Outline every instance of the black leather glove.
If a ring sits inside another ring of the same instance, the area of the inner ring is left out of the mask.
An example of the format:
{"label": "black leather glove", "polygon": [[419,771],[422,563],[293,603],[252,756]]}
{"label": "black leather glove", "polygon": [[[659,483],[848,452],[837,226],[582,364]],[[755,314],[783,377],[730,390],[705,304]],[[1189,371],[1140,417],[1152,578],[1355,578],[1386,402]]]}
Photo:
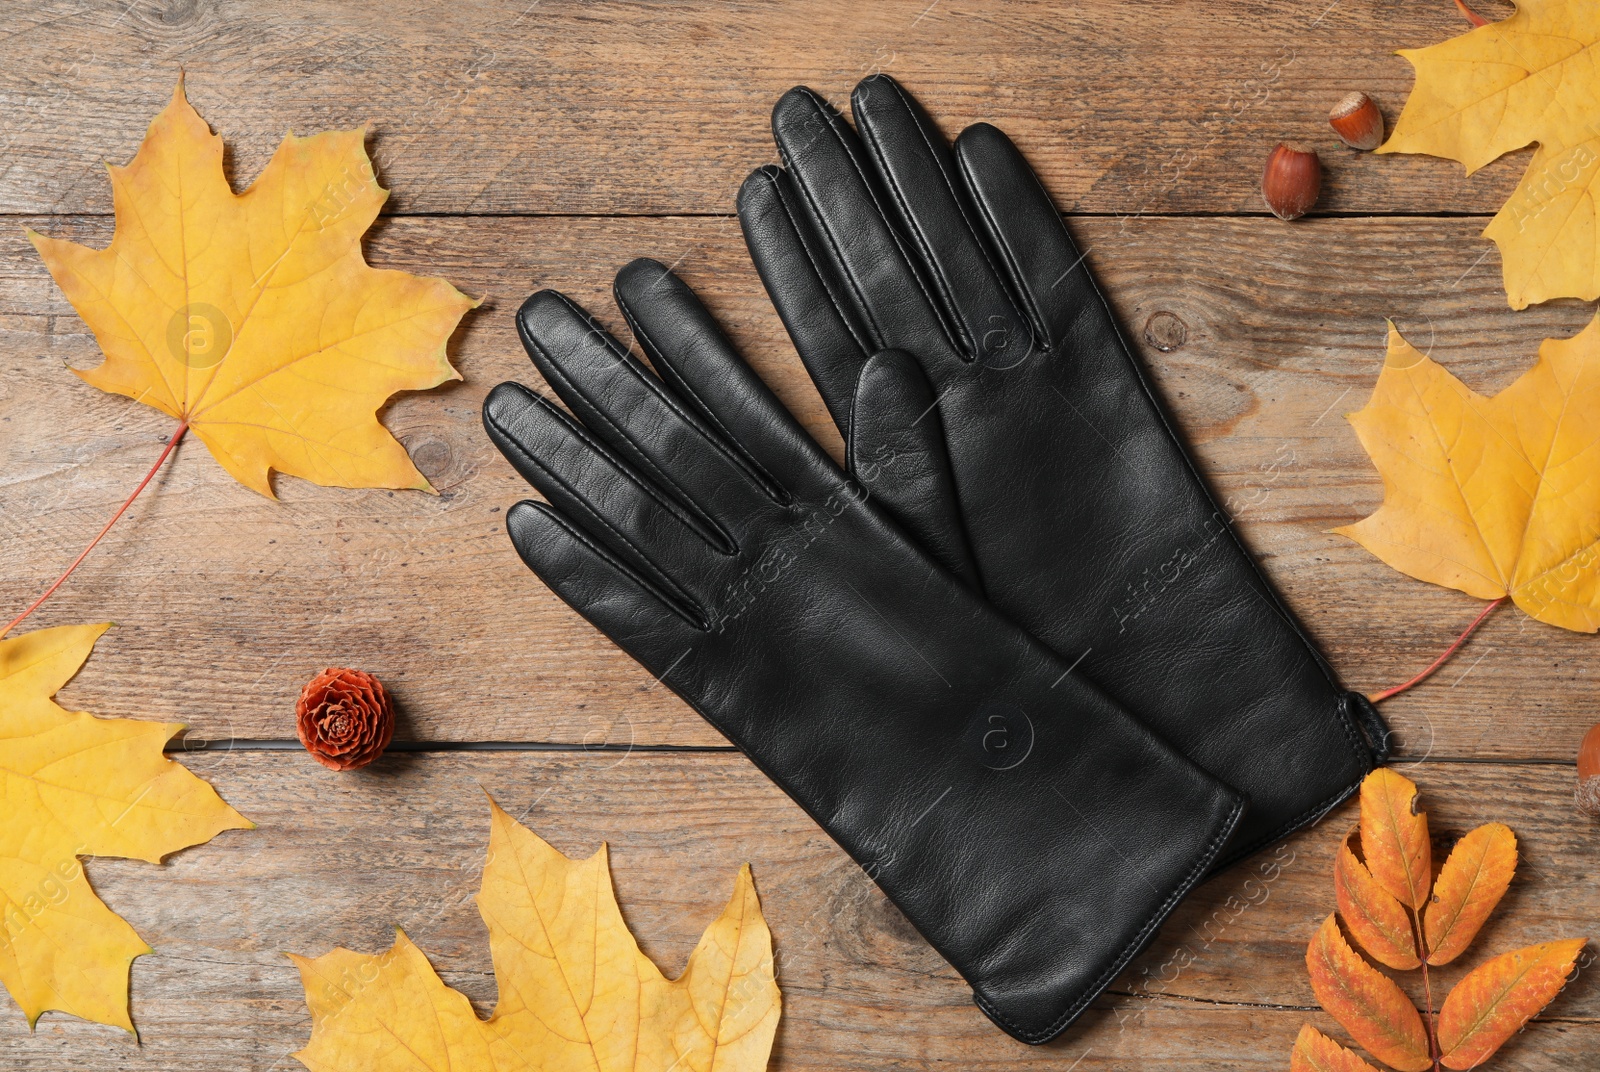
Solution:
{"label": "black leather glove", "polygon": [[518,502],[506,522],[517,551],[553,590],[728,736],[845,848],[973,987],[978,1003],[1003,1029],[1028,1042],[1045,1041],[1066,1026],[1145,944],[1180,898],[1210,867],[1243,808],[1241,797],[1182,756],[939,567],[849,481],[740,359],[690,290],[655,261],[635,261],[616,278],[616,300],[662,379],[648,371],[581,309],[553,290],[534,294],[517,315],[522,341],[542,373],[582,423],[518,383],[500,384],[484,403],[485,428],[502,453],[550,502]]}
{"label": "black leather glove", "polygon": [[1223,862],[1234,860],[1316,819],[1353,791],[1387,751],[1384,724],[1364,697],[1343,691],[1313,645],[1250,559],[1174,435],[1050,199],[1014,146],[997,128],[981,123],[964,130],[951,153],[937,127],[893,79],[880,75],[861,81],[852,98],[858,136],[826,102],[803,86],[786,93],[773,112],[773,130],[785,167],[756,170],[740,191],[739,214],[750,250],[772,300],[847,442],[851,470],[933,555],[1211,773],[1247,793],[1251,807]]}

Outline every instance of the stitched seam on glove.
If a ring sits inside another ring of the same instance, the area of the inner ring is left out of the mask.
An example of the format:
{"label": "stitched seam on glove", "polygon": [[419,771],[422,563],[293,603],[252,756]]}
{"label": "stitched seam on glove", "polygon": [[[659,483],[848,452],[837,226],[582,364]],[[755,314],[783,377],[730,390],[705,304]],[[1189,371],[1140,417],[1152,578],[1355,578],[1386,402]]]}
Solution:
{"label": "stitched seam on glove", "polygon": [[[949,318],[961,335],[967,336],[966,324],[958,314],[959,306],[954,300],[953,289],[933,253],[931,245],[910,210],[909,203],[893,173],[886,168],[881,170],[887,187],[900,211],[900,216],[920,250],[922,258],[939,289]],[[936,166],[941,182],[949,193],[969,235],[997,280],[1002,280],[1006,277],[993,262],[988,246],[973,226],[962,198],[945,169]],[[915,112],[903,88],[897,82],[889,81],[909,114],[920,138],[934,160],[938,161],[938,154],[921,123],[915,121]],[[864,122],[859,125],[860,132],[876,148],[881,148],[880,139],[870,123]],[[970,338],[964,338],[965,347],[960,353],[969,362],[977,358],[977,341]]]}
{"label": "stitched seam on glove", "polygon": [[1361,776],[1318,804],[1288,822],[1273,832],[1260,838],[1241,849],[1232,852],[1217,861],[1216,870],[1220,871],[1248,857],[1263,848],[1291,834],[1325,814],[1349,797],[1358,789],[1365,774],[1373,768],[1369,761]]}
{"label": "stitched seam on glove", "polygon": [[[615,422],[606,408],[596,403],[557,365],[552,361],[563,381],[588,402],[598,416],[625,441],[634,445],[646,467],[670,487],[682,494],[688,503],[694,504],[694,500],[681,485],[660,467],[626,430]],[[630,376],[684,422],[686,426],[699,432],[696,422],[684,412],[674,399],[661,390],[644,375],[627,353],[617,351],[608,345],[621,371]],[[557,293],[558,298],[587,323],[592,330],[608,341],[611,337],[594,318],[564,295]],[[734,461],[725,447],[714,439],[701,434],[701,438],[720,453]],[[722,528],[707,516],[708,521],[716,531],[725,533]]]}
{"label": "stitched seam on glove", "polygon": [[[827,282],[827,274],[822,271],[816,254],[807,240],[806,229],[801,223],[785,194],[781,183],[775,179],[769,179],[778,203],[782,209],[816,279],[820,290],[826,295],[836,314],[863,354],[871,354],[879,349],[871,340],[861,338],[852,320]],[[870,317],[870,311],[864,314]]]}
{"label": "stitched seam on glove", "polygon": [[[1242,544],[1229,518],[1217,503],[1177,435],[1149,384],[1138,361],[1132,355],[1107,301],[1092,273],[1085,272],[1085,277],[1101,305],[1125,361],[1136,378],[1153,411],[1216,517],[1220,518],[1232,542],[1261,584],[1261,591],[1268,604],[1291,629],[1331,687],[1338,693],[1344,691],[1326,663],[1263,573],[1255,559]],[[1352,733],[1349,718],[1342,705],[1336,716],[1351,744],[1353,756],[1368,770],[1372,762],[1372,751],[1358,735]],[[1015,259],[1002,242],[1001,250],[1016,279]],[[991,219],[982,200],[978,199],[978,209]],[[1033,179],[1043,196],[1049,197],[1035,175]],[[960,159],[957,165],[968,171]]]}
{"label": "stitched seam on glove", "polygon": [[1336,711],[1339,721],[1351,743],[1352,752],[1366,769],[1370,770],[1374,760],[1373,750],[1366,741],[1366,737],[1349,712],[1349,706],[1342,694],[1336,705]]}
{"label": "stitched seam on glove", "polygon": [[[523,447],[508,429],[489,418],[505,438],[508,445],[531,464],[548,475],[553,482],[561,486],[586,513],[614,535],[619,541],[652,567],[659,577],[651,579],[641,577],[636,569],[626,565],[613,553],[606,551],[605,558],[614,564],[623,566],[626,573],[659,599],[671,610],[702,631],[708,628],[708,617],[695,599],[676,585],[665,571],[573,489],[571,485]],[[579,530],[568,523],[565,527],[593,550],[604,549]],[[621,470],[625,478],[660,503],[659,497],[625,470]],[[665,588],[672,598],[662,598],[659,588]],[[680,599],[683,605],[675,605]]]}
{"label": "stitched seam on glove", "polygon": [[1337,706],[1337,712],[1341,725],[1350,739],[1361,769],[1360,776],[1323,801],[1291,820],[1275,831],[1224,857],[1216,866],[1219,871],[1241,860],[1325,814],[1356,791],[1365,775],[1378,765],[1377,758],[1349,714],[1346,699],[1341,697]]}
{"label": "stitched seam on glove", "polygon": [[1354,691],[1347,691],[1343,698],[1345,710],[1354,712],[1353,717],[1367,741],[1376,765],[1385,764],[1391,755],[1390,740],[1392,732],[1386,721],[1373,703],[1366,697]]}
{"label": "stitched seam on glove", "polygon": [[[738,547],[731,534],[701,510],[685,489],[659,468],[644,450],[599,406],[553,361],[543,347],[538,348],[551,365],[546,377],[558,379],[586,401],[599,419],[625,441],[634,445],[639,456],[637,460],[657,476],[663,484],[678,492],[683,499],[675,504],[675,513],[684,514],[693,519],[690,527],[703,526],[715,539],[707,538],[707,543],[719,553],[731,557],[738,553]],[[635,480],[635,484],[643,489],[644,485]]]}
{"label": "stitched seam on glove", "polygon": [[[576,421],[542,396],[536,396],[575,438],[594,450],[607,461],[625,478],[718,552],[732,557],[738,550],[730,536],[698,510],[692,501],[686,506],[660,493],[658,489],[638,479],[632,472],[629,463],[596,438],[589,429]],[[593,506],[579,496],[575,489],[518,442],[516,446],[517,451],[583,503],[585,509],[593,512]],[[598,518],[628,546],[638,551],[633,542],[596,514]],[[485,420],[490,422],[506,436],[511,437],[513,433],[491,417],[486,416]],[[570,383],[563,371],[556,367],[552,369],[557,379]],[[716,537],[726,541],[726,547],[719,546]]]}
{"label": "stitched seam on glove", "polygon": [[[657,589],[655,583],[579,527],[571,523],[560,511],[545,504],[533,503],[534,507],[541,507],[543,513],[562,527],[572,538],[598,557],[639,586],[643,591],[656,600],[669,612],[700,632],[709,632],[709,623],[704,620],[698,620]],[[555,593],[576,610],[576,606],[559,593]],[[646,670],[652,669],[635,657]]]}
{"label": "stitched seam on glove", "polygon": [[[817,208],[816,200],[803,177],[791,167],[790,172],[818,223],[818,227],[831,247],[860,307],[880,340],[885,340],[885,335],[872,316],[871,308],[861,291],[826,222],[826,218]],[[837,142],[879,214],[886,222],[889,218],[878,199],[873,186],[835,123],[843,121],[834,116],[828,116],[813,94],[813,106],[824,114],[828,131]],[[939,323],[941,333],[945,335],[947,344],[960,351],[949,337],[949,329],[940,313],[941,307],[935,300],[906,252],[900,236],[892,225],[885,228],[898,249],[902,260]],[[882,343],[872,349],[887,348],[887,343]]]}
{"label": "stitched seam on glove", "polygon": [[[692,398],[703,415],[727,440],[725,453],[730,455],[731,459],[749,472],[769,498],[780,505],[791,505],[794,496],[752,456],[743,448],[738,437],[731,432],[688,381],[671,369],[669,363],[661,363],[671,374],[676,386]],[[648,333],[642,330],[626,299],[618,292],[614,297],[635,335],[643,345],[658,353],[661,349],[648,341]],[[725,445],[713,443],[716,447]]]}
{"label": "stitched seam on glove", "polygon": [[[974,193],[973,200],[978,212],[982,215],[988,232],[995,240],[1005,271],[1003,275],[1037,339],[1043,340],[1043,349],[1048,352],[1055,342],[1042,312],[1032,299],[1023,281],[1025,276],[1015,255],[1004,240],[1004,234],[984,197],[978,193],[980,188],[963,156],[957,152],[956,162],[965,183]],[[1039,185],[1048,204],[1054,207],[1054,203]],[[1080,254],[1076,267],[1084,262],[1084,256]],[[1040,185],[1035,175],[1034,184]]]}
{"label": "stitched seam on glove", "polygon": [[1088,986],[1065,1012],[1040,1032],[1025,1031],[1002,1015],[974,988],[974,1000],[984,1012],[1018,1038],[1031,1043],[1042,1043],[1054,1037],[1084,1009],[1115,977],[1142,948],[1152,933],[1165,919],[1193,885],[1209,872],[1211,862],[1231,833],[1244,811],[1245,801],[1237,802],[1224,823],[1185,878],[1147,920],[1137,934],[1093,983]]}

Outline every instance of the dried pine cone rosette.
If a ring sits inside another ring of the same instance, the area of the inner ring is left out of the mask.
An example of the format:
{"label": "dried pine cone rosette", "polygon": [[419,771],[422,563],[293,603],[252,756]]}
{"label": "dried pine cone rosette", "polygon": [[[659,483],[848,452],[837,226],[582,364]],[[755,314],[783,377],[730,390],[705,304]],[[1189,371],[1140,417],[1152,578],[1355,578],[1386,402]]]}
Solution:
{"label": "dried pine cone rosette", "polygon": [[391,741],[394,727],[394,712],[391,698],[379,680],[371,674],[349,668],[331,668],[323,671],[305,686],[297,704],[297,733],[302,744],[319,763],[334,770],[345,771],[364,767],[380,756]]}

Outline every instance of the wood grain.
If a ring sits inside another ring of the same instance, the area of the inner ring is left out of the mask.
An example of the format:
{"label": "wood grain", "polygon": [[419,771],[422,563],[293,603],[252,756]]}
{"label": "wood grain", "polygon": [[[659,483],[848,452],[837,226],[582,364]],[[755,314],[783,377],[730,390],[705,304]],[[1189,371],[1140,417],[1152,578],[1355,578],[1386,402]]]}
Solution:
{"label": "wood grain", "polygon": [[[746,260],[736,224],[724,219],[396,219],[381,223],[369,254],[376,264],[442,274],[487,303],[469,317],[452,347],[466,382],[399,400],[385,418],[443,494],[340,491],[283,478],[275,504],[237,485],[192,441],[36,622],[118,621],[67,696],[96,713],[186,720],[203,739],[290,737],[297,689],[325,664],[361,665],[393,685],[403,709],[400,739],[716,745],[722,738],[548,592],[516,559],[502,531],[503,509],[528,492],[482,436],[477,409],[487,388],[506,377],[537,381],[510,324],[518,301],[535,287],[560,286],[614,324],[608,289],[612,268],[646,252],[673,264],[703,291],[768,381],[837,456],[840,443]],[[1478,612],[1476,600],[1401,576],[1329,529],[1368,514],[1381,500],[1381,481],[1341,415],[1360,407],[1381,367],[1385,315],[1478,390],[1499,390],[1531,363],[1542,337],[1574,334],[1592,313],[1580,303],[1556,303],[1516,315],[1497,305],[1498,282],[1472,221],[1431,219],[1278,221],[1205,218],[1086,219],[1072,222],[1116,308],[1217,491],[1276,583],[1352,686],[1370,690],[1410,678]],[[0,530],[7,601],[19,604],[46,584],[136,483],[170,430],[161,414],[86,387],[62,367],[94,365],[99,351],[18,230],[0,232]],[[1406,755],[1569,759],[1600,704],[1590,638],[1542,625],[1505,608],[1434,683],[1385,704]],[[109,240],[108,218],[29,218],[31,226],[98,244]]]}
{"label": "wood grain", "polygon": [[[484,930],[473,905],[488,827],[484,790],[569,854],[610,839],[618,897],[646,952],[674,973],[721,904],[739,864],[750,860],[776,939],[786,1008],[773,1069],[1281,1070],[1302,1022],[1341,1037],[1305,984],[1303,945],[1332,905],[1331,860],[1354,808],[1209,882],[1178,909],[1154,943],[1064,1039],[1037,1049],[1010,1042],[973,1008],[967,988],[819,828],[696,716],[548,592],[514,557],[502,530],[504,508],[528,492],[483,438],[477,412],[487,388],[507,377],[538,383],[510,327],[516,305],[535,288],[557,285],[615,325],[608,292],[613,270],[641,253],[673,263],[708,299],[762,375],[837,458],[841,444],[750,270],[730,207],[744,174],[772,157],[767,114],[781,92],[803,82],[843,105],[855,80],[881,69],[910,85],[948,132],[987,119],[1012,133],[1057,198],[1178,425],[1263,566],[1350,685],[1369,691],[1407,678],[1441,650],[1481,604],[1397,574],[1329,529],[1372,511],[1383,488],[1341,415],[1362,404],[1382,362],[1385,316],[1478,391],[1500,390],[1530,364],[1541,339],[1574,334],[1594,310],[1568,301],[1510,314],[1482,225],[1516,186],[1529,155],[1517,152],[1469,179],[1451,161],[1353,154],[1333,144],[1326,107],[1352,88],[1372,93],[1393,122],[1412,83],[1396,48],[1432,44],[1466,29],[1452,3],[1050,0],[884,0],[880,3],[588,0],[294,6],[260,0],[50,0],[6,11],[0,82],[0,597],[20,607],[76,553],[153,461],[170,429],[157,412],[89,389],[66,370],[99,362],[98,348],[25,241],[23,226],[103,246],[112,232],[103,162],[128,160],[182,70],[199,111],[223,137],[235,187],[248,185],[284,135],[365,124],[381,180],[394,192],[367,245],[374,264],[443,276],[485,301],[451,343],[466,382],[397,400],[383,416],[442,494],[339,491],[281,479],[273,503],[234,484],[193,439],[34,625],[117,620],[62,701],[101,714],[189,722],[189,743],[289,738],[298,688],[326,664],[378,672],[400,698],[402,751],[355,775],[334,776],[297,751],[221,750],[183,756],[262,828],[177,854],[164,866],[100,859],[87,864],[95,888],[159,950],[133,966],[133,1013],[143,1041],[52,1013],[31,1034],[13,1004],[0,998],[0,1066],[22,1072],[91,1069],[286,1072],[310,1028],[288,951],[379,950],[401,925],[486,1016],[497,993]],[[1383,705],[1432,820],[1437,860],[1472,825],[1499,819],[1518,832],[1523,866],[1500,910],[1441,986],[1489,955],[1531,942],[1593,933],[1600,916],[1600,829],[1572,810],[1573,753],[1600,706],[1592,640],[1501,610],[1433,683]],[[1600,1048],[1600,998],[1589,950],[1578,978],[1494,1063],[1507,1070],[1590,1069]],[[1263,217],[1257,185],[1264,155],[1283,137],[1315,144],[1327,168],[1319,217],[1290,226]],[[459,742],[540,742],[540,751],[438,752]],[[1474,0],[1490,18],[1509,12],[1507,0]]]}
{"label": "wood grain", "polygon": [[[1280,138],[1306,141],[1323,150],[1329,171],[1321,212],[1494,212],[1516,185],[1528,157],[1518,153],[1469,181],[1454,162],[1355,154],[1340,147],[1326,125],[1328,107],[1353,88],[1375,95],[1393,122],[1411,86],[1411,68],[1394,50],[1432,44],[1469,28],[1449,2],[1399,4],[1380,0],[1140,4],[1105,0],[891,0],[862,4],[745,0],[689,5],[647,0],[515,0],[410,6],[373,0],[312,8],[263,0],[48,1],[18,9],[5,25],[7,62],[0,71],[0,213],[109,212],[102,161],[125,162],[183,70],[200,113],[229,140],[234,181],[247,185],[284,134],[371,124],[373,153],[399,213],[717,213],[729,211],[742,177],[774,155],[766,127],[771,105],[789,86],[806,82],[842,105],[857,79],[882,69],[905,81],[951,133],[977,119],[995,122],[1019,140],[1067,211],[1124,214],[1263,212],[1257,185],[1267,153]],[[1492,0],[1484,10],[1500,16],[1510,5]]]}
{"label": "wood grain", "polygon": [[[0,1064],[17,1072],[76,1067],[187,1070],[295,1068],[285,1056],[308,1038],[309,1022],[296,974],[282,952],[320,954],[335,945],[376,952],[400,926],[487,1016],[497,993],[485,933],[474,906],[489,825],[484,791],[567,854],[586,855],[609,838],[614,880],[625,915],[648,955],[675,974],[726,896],[738,865],[749,860],[774,934],[786,1007],[773,1070],[922,1068],[946,1061],[980,1069],[1077,1066],[1096,1069],[1282,1069],[1301,1022],[1340,1032],[1316,1007],[1303,971],[1304,945],[1332,903],[1331,854],[1355,818],[1350,806],[1271,853],[1207,883],[1172,917],[1152,946],[1077,1027],[1053,1045],[1033,1049],[1000,1036],[971,1004],[969,990],[806,815],[738,755],[392,755],[363,773],[335,776],[295,753],[238,752],[190,757],[189,764],[261,826],[173,856],[164,866],[96,859],[86,866],[97,891],[158,950],[133,967],[133,1011],[142,1046],[113,1030],[49,1013],[31,1035],[12,1005],[0,1017]],[[1441,856],[1452,839],[1483,820],[1505,820],[1518,834],[1524,864],[1506,900],[1473,948],[1444,974],[1445,986],[1485,956],[1535,941],[1590,934],[1600,913],[1594,861],[1597,828],[1573,817],[1570,767],[1427,763],[1406,772],[1420,783]],[[1600,988],[1586,969],[1494,1066],[1504,1070],[1581,1069],[1600,1039]]]}

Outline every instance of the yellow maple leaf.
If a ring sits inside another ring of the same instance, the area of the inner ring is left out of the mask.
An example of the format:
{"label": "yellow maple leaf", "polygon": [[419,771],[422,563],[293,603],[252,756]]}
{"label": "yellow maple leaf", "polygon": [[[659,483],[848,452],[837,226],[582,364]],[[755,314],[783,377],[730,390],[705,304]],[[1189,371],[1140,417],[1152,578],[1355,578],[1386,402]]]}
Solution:
{"label": "yellow maple leaf", "polygon": [[134,858],[156,863],[173,851],[207,841],[221,831],[254,826],[221,800],[211,786],[162,754],[163,746],[183,724],[100,718],[62,709],[51,697],[75,674],[108,624],[51,628],[0,641],[0,853],[0,979],[33,1025],[45,1010],[57,1010],[131,1031],[127,989],[130,961],[152,949],[92,891],[78,858],[86,855]]}
{"label": "yellow maple leaf", "polygon": [[233,194],[222,169],[223,145],[187,101],[181,78],[170,103],[155,119],[131,164],[110,169],[117,225],[110,247],[102,251],[28,232],[54,278],[95,335],[107,359],[97,368],[76,373],[95,387],[132,397],[186,422],[224,468],[242,483],[270,497],[269,470],[289,473],[326,486],[431,489],[401,446],[378,421],[375,413],[395,392],[426,389],[459,377],[446,356],[446,341],[465,312],[476,304],[445,281],[367,266],[359,243],[388,195],[378,184],[363,145],[365,129],[286,137],[260,177],[243,194]]}
{"label": "yellow maple leaf", "polygon": [[1404,340],[1390,323],[1387,359],[1368,405],[1348,417],[1384,479],[1384,504],[1365,520],[1333,531],[1346,535],[1401,572],[1484,599],[1509,597],[1531,617],[1572,630],[1593,632],[1600,627],[1600,320],[1600,316],[1575,337],[1544,342],[1537,364],[1496,396],[1485,399]]}
{"label": "yellow maple leaf", "polygon": [[389,951],[371,956],[340,948],[315,959],[290,954],[300,972],[313,1022],[311,1042],[294,1056],[312,1072],[384,1072],[480,1069],[568,1072],[756,1072],[766,1066],[781,1009],[770,939],[746,864],[723,914],[707,928],[679,978],[670,982],[639,949],[621,915],[610,883],[606,846],[584,861],[571,860],[518,823],[492,802],[491,838],[478,905],[489,931],[500,999],[490,1020],[479,1020],[465,996],[445,986],[420,950],[401,931]]}
{"label": "yellow maple leaf", "polygon": [[1600,298],[1600,224],[1595,205],[1600,193],[1600,113],[1594,106],[1600,91],[1600,67],[1594,51],[1600,40],[1600,7],[1591,0],[1523,0],[1513,15],[1434,46],[1400,52],[1414,66],[1417,81],[1389,140],[1377,152],[1422,153],[1460,161],[1470,174],[1506,153],[1537,142],[1538,148],[1518,188],[1484,231],[1502,250],[1504,284],[1513,309],[1557,297]]}

